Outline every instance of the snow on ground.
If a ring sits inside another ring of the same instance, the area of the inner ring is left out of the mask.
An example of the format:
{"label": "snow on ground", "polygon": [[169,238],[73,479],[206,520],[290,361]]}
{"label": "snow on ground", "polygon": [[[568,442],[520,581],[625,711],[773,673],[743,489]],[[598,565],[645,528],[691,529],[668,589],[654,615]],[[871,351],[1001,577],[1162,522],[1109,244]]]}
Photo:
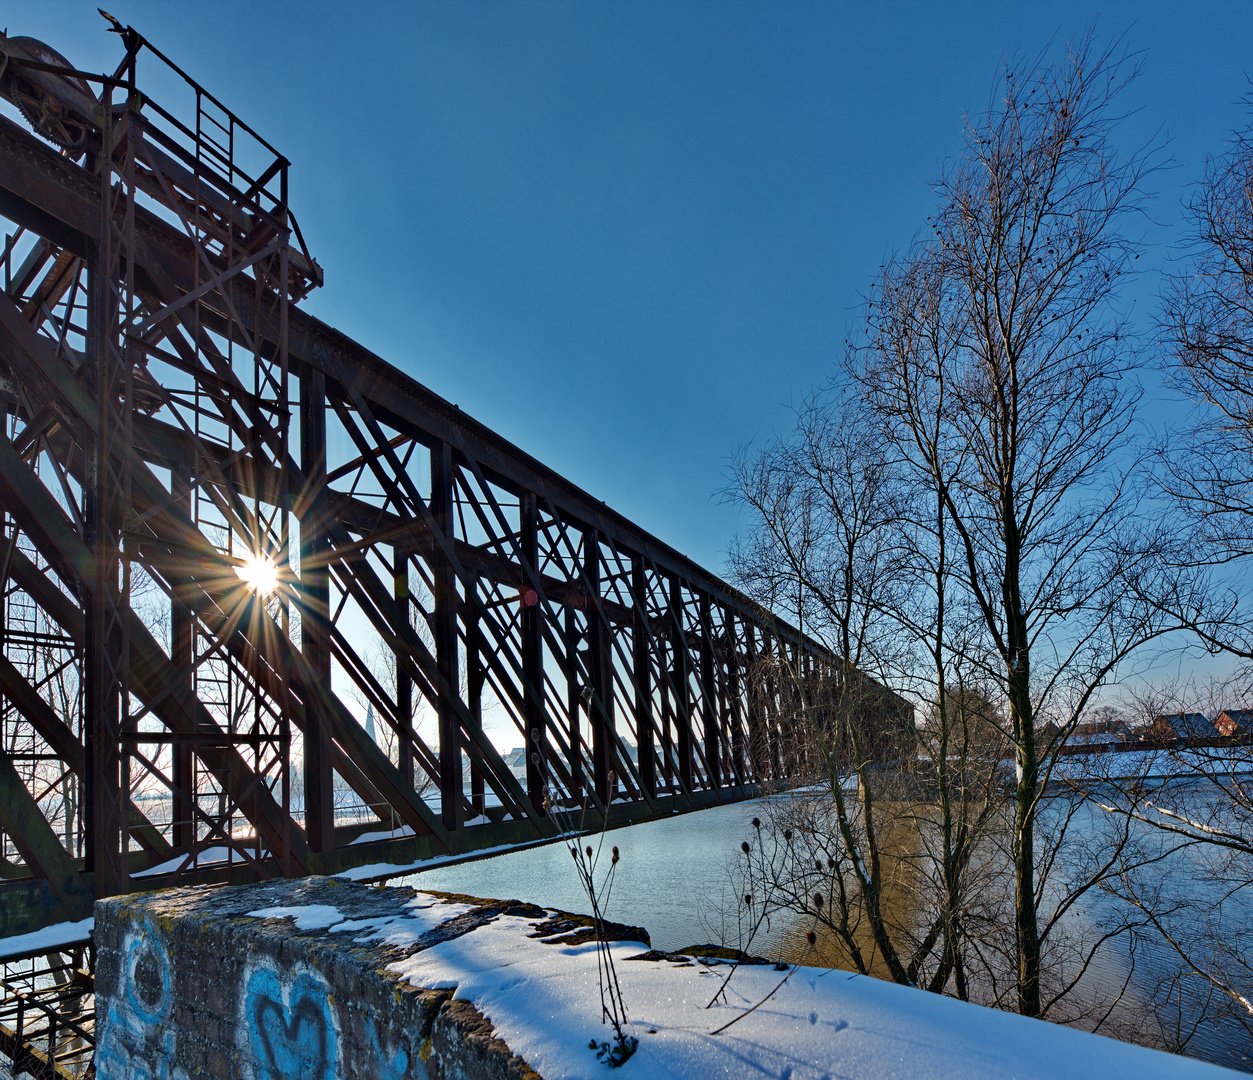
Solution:
{"label": "snow on ground", "polygon": [[15,956],[24,956],[37,952],[66,946],[86,943],[90,940],[94,924],[94,917],[89,917],[78,921],[57,923],[30,933],[0,939],[0,961]]}
{"label": "snow on ground", "polygon": [[[763,1005],[749,1013],[785,976],[768,965],[738,968],[727,990],[727,1001],[706,1010],[728,968],[628,959],[647,950],[640,942],[611,945],[638,1050],[619,1072],[609,1073],[587,1044],[611,1038],[611,1029],[601,1023],[595,943],[568,947],[534,940],[533,920],[504,916],[467,934],[435,945],[389,967],[418,988],[454,988],[492,1022],[498,1035],[541,1075],[554,1080],[711,1080],[715,1078],[781,1078],[785,1080],[1023,1080],[1093,1076],[1108,1080],[1186,1080],[1241,1075],[1207,1064],[840,971],[802,967]],[[720,1035],[710,1033],[738,1016],[744,1017]]]}
{"label": "snow on ground", "polygon": [[373,831],[363,833],[353,840],[351,844],[361,844],[369,842],[413,836],[415,832],[411,826],[405,825],[393,828]]}
{"label": "snow on ground", "polygon": [[1099,780],[1106,778],[1113,780],[1140,778],[1162,780],[1175,778],[1186,779],[1219,771],[1228,771],[1235,775],[1248,775],[1251,767],[1250,750],[1246,747],[1216,748],[1183,748],[1174,749],[1154,748],[1113,752],[1066,755],[1058,759],[1052,772],[1057,780]]}
{"label": "snow on ground", "polygon": [[[243,864],[245,860],[236,849],[223,846],[207,847],[197,854],[197,865],[201,867],[226,862],[230,860],[237,864]],[[130,877],[134,879],[154,876],[190,867],[193,861],[184,853],[144,870],[131,872]],[[272,856],[268,850],[262,852],[261,858],[266,859]]]}

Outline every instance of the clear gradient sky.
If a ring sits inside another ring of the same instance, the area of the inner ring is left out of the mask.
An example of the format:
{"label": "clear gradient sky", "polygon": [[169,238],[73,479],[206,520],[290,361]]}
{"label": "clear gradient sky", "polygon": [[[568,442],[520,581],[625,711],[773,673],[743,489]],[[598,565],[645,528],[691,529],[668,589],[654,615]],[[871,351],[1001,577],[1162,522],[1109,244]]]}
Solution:
{"label": "clear gradient sky", "polygon": [[[1232,128],[1253,118],[1241,101],[1253,63],[1253,5],[1232,3],[974,3],[610,2],[316,3],[102,0],[243,117],[292,161],[292,204],[327,281],[304,305],[710,569],[721,571],[738,513],[717,499],[728,456],[739,444],[787,426],[786,404],[825,379],[884,254],[909,242],[933,207],[928,180],[959,141],[962,112],[983,109],[999,61],[1078,34],[1095,19],[1100,34],[1144,51],[1145,73],[1128,94],[1120,141],[1129,148],[1164,130],[1175,167],[1157,175],[1146,270],[1127,298],[1145,326],[1152,316],[1158,269],[1180,237],[1179,200]],[[121,49],[90,2],[0,2],[0,24],[46,41],[83,69],[113,68]]]}

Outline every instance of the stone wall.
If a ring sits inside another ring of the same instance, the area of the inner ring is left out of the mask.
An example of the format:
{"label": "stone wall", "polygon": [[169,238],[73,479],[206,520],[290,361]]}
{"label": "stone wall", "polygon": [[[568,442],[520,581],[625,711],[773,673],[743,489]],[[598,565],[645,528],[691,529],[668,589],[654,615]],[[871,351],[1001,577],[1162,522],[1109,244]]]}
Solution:
{"label": "stone wall", "polygon": [[[342,926],[387,926],[411,913],[416,892],[403,888],[366,888],[323,877],[219,889],[186,888],[117,898],[96,903],[97,1074],[100,1079],[193,1080],[197,1077],[242,1077],[251,1080],[329,1080],[336,1077],[385,1080],[416,1077],[444,1080],[524,1080],[537,1074],[494,1035],[490,1024],[468,1001],[451,1001],[451,991],[414,988],[385,972],[386,965],[431,944],[466,932],[503,914],[543,919],[549,914],[528,904],[460,899],[430,920],[431,930],[410,940],[362,942],[359,936],[316,925],[319,905],[335,913]],[[252,917],[247,913],[272,908],[302,908],[304,917]],[[430,906],[446,902],[427,896]]]}

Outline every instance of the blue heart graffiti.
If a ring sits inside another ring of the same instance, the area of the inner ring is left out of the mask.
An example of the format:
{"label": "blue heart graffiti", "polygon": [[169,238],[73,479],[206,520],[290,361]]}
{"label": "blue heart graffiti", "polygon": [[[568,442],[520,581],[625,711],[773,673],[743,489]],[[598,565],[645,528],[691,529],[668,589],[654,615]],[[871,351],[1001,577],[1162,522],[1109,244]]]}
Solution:
{"label": "blue heart graffiti", "polygon": [[372,1060],[378,1064],[378,1080],[402,1080],[408,1074],[409,1054],[403,1045],[398,1045],[395,1055],[387,1055],[380,1041],[378,1028],[375,1019],[371,1016],[366,1023],[367,1047]]}
{"label": "blue heart graffiti", "polygon": [[257,1080],[285,1080],[294,1076],[313,1080],[332,1080],[336,1073],[337,1040],[328,988],[324,982],[307,973],[282,978],[271,968],[257,968],[249,977],[245,993],[245,1011],[254,1059],[257,1064]]}

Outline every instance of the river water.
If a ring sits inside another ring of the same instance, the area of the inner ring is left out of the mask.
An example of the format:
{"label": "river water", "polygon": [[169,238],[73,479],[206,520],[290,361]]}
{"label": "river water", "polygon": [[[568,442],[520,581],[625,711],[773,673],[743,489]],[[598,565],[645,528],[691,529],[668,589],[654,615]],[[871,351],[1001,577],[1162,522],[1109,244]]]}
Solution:
{"label": "river water", "polygon": [[[740,803],[613,830],[605,839],[606,857],[612,844],[618,846],[621,857],[606,915],[609,919],[647,928],[654,947],[669,951],[718,940],[718,928],[709,921],[732,891],[727,865],[753,830],[749,824],[756,804]],[[516,899],[575,912],[587,912],[589,905],[576,877],[570,853],[564,844],[551,844],[474,862],[440,867],[388,882],[441,891],[458,892],[500,899]],[[584,842],[598,843],[596,836]]]}
{"label": "river water", "polygon": [[[758,803],[740,803],[619,829],[604,838],[606,865],[611,844],[618,847],[621,857],[605,916],[612,920],[646,927],[654,947],[673,952],[701,943],[737,944],[737,929],[734,923],[738,892],[730,870],[743,841],[754,839],[751,819],[762,811]],[[575,912],[590,910],[565,845],[554,844],[467,863],[438,867],[389,882],[427,889],[502,899],[513,898]],[[1187,1045],[1187,1055],[1253,1073],[1253,1052],[1246,1032],[1236,1023],[1205,1022]],[[1176,969],[1173,953],[1151,942],[1139,944],[1128,990],[1112,1021],[1143,1021],[1150,987]],[[1084,977],[1083,994],[1094,1001],[1119,991],[1132,968],[1125,944],[1106,952]],[[751,952],[773,958],[801,960],[803,930],[797,923],[776,923],[752,943]],[[1076,920],[1097,925],[1103,921],[1099,900],[1074,915]]]}

